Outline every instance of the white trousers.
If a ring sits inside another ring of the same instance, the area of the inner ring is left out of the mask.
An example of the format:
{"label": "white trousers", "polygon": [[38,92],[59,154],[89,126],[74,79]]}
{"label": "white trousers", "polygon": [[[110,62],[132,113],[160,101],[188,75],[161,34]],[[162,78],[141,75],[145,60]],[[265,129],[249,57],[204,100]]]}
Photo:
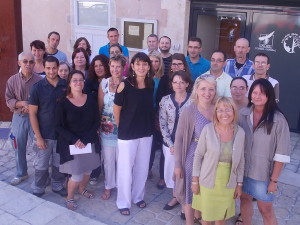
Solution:
{"label": "white trousers", "polygon": [[119,209],[131,207],[131,202],[136,203],[144,199],[145,188],[148,172],[152,141],[152,136],[147,137],[131,140],[122,140],[118,139],[118,147],[119,151],[117,163],[117,185],[118,189],[117,198],[116,204]]}
{"label": "white trousers", "polygon": [[118,151],[118,147],[103,146],[102,144],[102,156],[105,174],[105,179],[104,183],[105,185],[105,189],[112,189],[116,187],[116,175],[117,169],[116,171],[117,163]]}
{"label": "white trousers", "polygon": [[174,188],[174,182],[173,177],[175,165],[175,161],[174,154],[173,156],[170,152],[170,148],[164,145],[163,146],[163,153],[165,158],[164,169],[164,178],[166,185],[167,188]]}

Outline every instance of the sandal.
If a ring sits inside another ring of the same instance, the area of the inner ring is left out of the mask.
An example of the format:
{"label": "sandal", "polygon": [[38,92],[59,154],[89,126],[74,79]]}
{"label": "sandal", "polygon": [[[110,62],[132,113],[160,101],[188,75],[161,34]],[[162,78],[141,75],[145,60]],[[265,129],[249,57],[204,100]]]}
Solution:
{"label": "sandal", "polygon": [[[179,205],[179,203],[176,198],[177,197],[173,197],[173,199],[168,202],[164,207],[163,209],[166,210],[171,210],[178,205]],[[176,202],[175,205],[173,202],[173,201],[175,198]],[[169,204],[172,203],[173,203],[173,204]]]}
{"label": "sandal", "polygon": [[201,220],[203,219],[200,217],[198,218],[194,217],[194,223],[197,224],[202,225]]}
{"label": "sandal", "polygon": [[119,210],[121,214],[122,215],[129,216],[130,215],[130,211],[129,208],[121,208],[123,209],[119,209]]}
{"label": "sandal", "polygon": [[142,200],[136,203],[136,205],[140,208],[145,208],[147,205],[144,200]]}
{"label": "sandal", "polygon": [[103,200],[108,200],[110,198],[111,194],[111,190],[109,189],[105,189],[101,197]]}
{"label": "sandal", "polygon": [[83,196],[87,198],[92,199],[94,198],[94,195],[92,193],[85,189],[82,193],[82,197]]}
{"label": "sandal", "polygon": [[70,200],[66,200],[65,203],[66,207],[70,210],[76,210],[78,206],[74,199],[68,199]]}
{"label": "sandal", "polygon": [[235,225],[242,225],[243,223],[243,221],[241,217],[241,213],[240,213],[237,218],[235,222]]}

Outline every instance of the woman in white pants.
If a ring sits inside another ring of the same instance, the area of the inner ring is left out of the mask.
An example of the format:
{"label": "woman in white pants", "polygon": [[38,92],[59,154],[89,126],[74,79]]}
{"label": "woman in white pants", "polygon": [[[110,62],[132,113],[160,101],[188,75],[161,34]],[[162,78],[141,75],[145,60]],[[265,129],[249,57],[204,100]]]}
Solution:
{"label": "woman in white pants", "polygon": [[113,114],[113,109],[115,94],[117,88],[120,83],[123,79],[122,74],[124,67],[126,63],[126,60],[123,56],[119,55],[110,58],[109,63],[110,72],[112,76],[101,81],[101,85],[99,85],[98,98],[99,107],[101,114],[101,121],[100,132],[102,151],[102,157],[104,166],[105,176],[105,189],[101,197],[104,200],[108,200],[111,195],[111,190],[116,187],[116,164],[118,152],[117,141],[117,135],[118,131],[116,123]]}
{"label": "woman in white pants", "polygon": [[[171,77],[170,85],[175,92],[162,98],[160,104],[159,119],[160,127],[163,138],[163,152],[165,157],[164,172],[164,177],[167,188],[174,188],[174,182],[173,178],[175,158],[174,160],[174,149],[175,135],[180,114],[185,107],[190,104],[190,93],[187,93],[187,89],[192,82],[190,74],[184,71],[180,70],[173,73]],[[173,199],[167,203],[163,209],[166,210],[170,210],[179,204],[175,196]]]}
{"label": "woman in white pants", "polygon": [[145,189],[145,185],[147,177],[151,150],[152,139],[154,119],[153,92],[154,86],[152,65],[149,57],[144,53],[140,52],[133,56],[128,73],[127,79],[120,83],[115,95],[114,106],[114,115],[116,123],[118,126],[118,147],[119,151],[117,163],[117,185],[118,189],[117,200],[117,205],[122,215],[130,215],[131,201],[141,208],[145,208],[147,204],[143,201]]}

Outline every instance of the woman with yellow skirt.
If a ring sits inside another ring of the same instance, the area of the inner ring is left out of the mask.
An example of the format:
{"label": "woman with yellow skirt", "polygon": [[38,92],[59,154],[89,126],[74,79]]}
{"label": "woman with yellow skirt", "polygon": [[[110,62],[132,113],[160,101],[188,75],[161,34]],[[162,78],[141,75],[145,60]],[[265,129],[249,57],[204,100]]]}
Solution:
{"label": "woman with yellow skirt", "polygon": [[242,186],[244,170],[244,147],[245,133],[243,129],[236,124],[237,118],[237,111],[236,107],[231,99],[225,97],[221,97],[216,102],[213,119],[213,123],[208,124],[204,127],[199,139],[195,154],[193,166],[192,189],[194,195],[192,205],[193,208],[202,212],[202,225],[210,225],[214,220],[216,225],[225,224],[225,220],[229,219],[235,215],[235,199],[240,197],[242,192]]}

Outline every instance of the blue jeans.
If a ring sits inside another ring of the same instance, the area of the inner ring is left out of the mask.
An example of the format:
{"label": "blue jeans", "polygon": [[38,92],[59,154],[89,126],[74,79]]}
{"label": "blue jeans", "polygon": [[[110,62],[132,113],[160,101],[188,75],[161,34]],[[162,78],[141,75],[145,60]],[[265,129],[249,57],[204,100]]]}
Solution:
{"label": "blue jeans", "polygon": [[22,177],[27,175],[27,166],[26,155],[27,141],[29,136],[32,140],[33,138],[33,131],[31,127],[28,114],[13,114],[12,123],[11,133],[15,138],[15,140],[11,140],[14,151],[15,149],[16,169],[16,177]]}

